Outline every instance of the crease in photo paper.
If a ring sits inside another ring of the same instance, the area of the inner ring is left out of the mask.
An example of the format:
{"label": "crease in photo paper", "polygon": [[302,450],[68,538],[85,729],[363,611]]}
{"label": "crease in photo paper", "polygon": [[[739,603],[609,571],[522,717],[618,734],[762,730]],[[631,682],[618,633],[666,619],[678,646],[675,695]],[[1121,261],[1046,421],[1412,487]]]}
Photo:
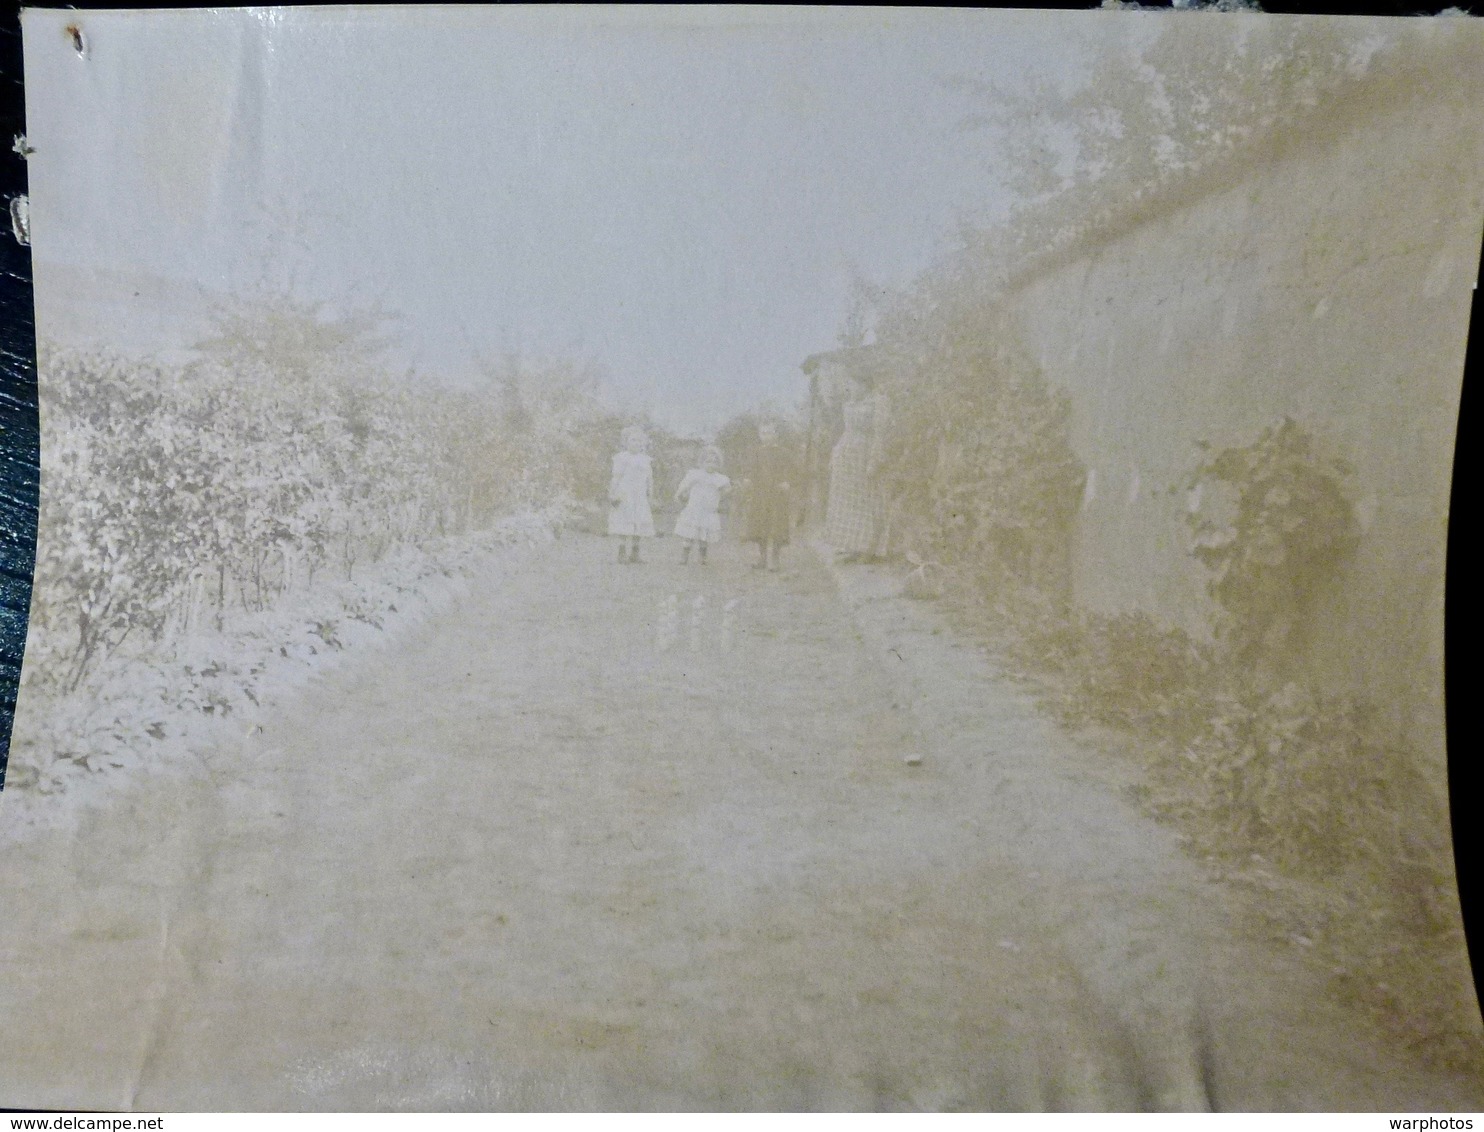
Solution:
{"label": "crease in photo paper", "polygon": [[1449,831],[1442,622],[1452,448],[1484,208],[1484,27],[1478,20],[1272,17],[1234,3],[1161,14],[1126,4],[1085,12],[815,8],[407,7],[24,12],[29,190],[11,212],[35,259],[42,493],[34,597],[0,816],[0,1106],[64,1110],[1477,1111],[1484,1040],[1462,927]]}

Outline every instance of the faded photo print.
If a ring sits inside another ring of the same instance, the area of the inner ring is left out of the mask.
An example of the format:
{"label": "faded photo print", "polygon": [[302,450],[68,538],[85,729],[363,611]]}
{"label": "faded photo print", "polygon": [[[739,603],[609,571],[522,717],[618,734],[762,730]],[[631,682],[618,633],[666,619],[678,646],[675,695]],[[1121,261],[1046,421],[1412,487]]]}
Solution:
{"label": "faded photo print", "polygon": [[30,237],[35,261],[42,455],[36,586],[0,818],[0,1106],[79,1110],[1481,1110],[1484,1037],[1463,934],[1451,845],[1443,696],[1444,563],[1454,432],[1484,211],[1484,24],[1475,19],[1278,17],[1252,12],[596,7],[325,8],[24,13]]}

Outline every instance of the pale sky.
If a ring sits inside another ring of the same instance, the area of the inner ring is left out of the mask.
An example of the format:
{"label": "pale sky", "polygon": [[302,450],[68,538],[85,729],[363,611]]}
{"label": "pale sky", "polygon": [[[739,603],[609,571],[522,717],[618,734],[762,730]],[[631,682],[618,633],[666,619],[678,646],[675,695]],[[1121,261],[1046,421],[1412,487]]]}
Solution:
{"label": "pale sky", "polygon": [[[378,300],[402,316],[397,360],[456,380],[472,372],[472,350],[590,357],[611,374],[610,399],[684,429],[703,430],[764,400],[791,405],[803,394],[802,359],[836,344],[853,274],[898,286],[923,269],[964,218],[997,216],[1007,204],[992,174],[991,137],[959,128],[971,105],[946,82],[960,76],[1011,83],[1032,72],[1076,80],[1082,66],[1070,32],[1101,13],[896,9],[421,8],[115,12],[27,11],[24,18],[34,251],[42,335],[53,310],[58,332],[135,350],[178,348],[200,335],[199,310],[161,297],[182,283],[230,294],[266,277],[328,301]],[[63,28],[80,24],[84,55]]]}

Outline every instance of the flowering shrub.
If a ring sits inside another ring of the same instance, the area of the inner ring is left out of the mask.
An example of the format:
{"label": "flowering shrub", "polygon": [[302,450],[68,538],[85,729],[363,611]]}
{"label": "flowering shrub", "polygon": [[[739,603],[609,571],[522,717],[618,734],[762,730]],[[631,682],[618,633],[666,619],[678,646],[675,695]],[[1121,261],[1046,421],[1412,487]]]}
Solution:
{"label": "flowering shrub", "polygon": [[328,571],[351,581],[361,565],[381,560],[392,548],[486,526],[510,510],[552,503],[571,491],[571,422],[595,412],[583,399],[534,398],[518,432],[492,404],[474,395],[395,386],[384,380],[286,371],[257,358],[236,358],[230,367],[212,358],[182,367],[137,364],[99,354],[46,348],[41,355],[39,388],[45,450],[28,670],[71,689],[128,638],[162,640],[220,621],[228,605],[259,612]]}

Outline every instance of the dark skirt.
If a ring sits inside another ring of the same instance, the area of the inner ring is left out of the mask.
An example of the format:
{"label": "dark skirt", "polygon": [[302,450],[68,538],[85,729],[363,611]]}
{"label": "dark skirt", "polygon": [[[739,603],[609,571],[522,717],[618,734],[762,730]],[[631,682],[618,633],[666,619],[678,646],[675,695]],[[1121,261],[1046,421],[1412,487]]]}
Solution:
{"label": "dark skirt", "polygon": [[776,489],[756,492],[748,506],[747,540],[760,543],[769,542],[781,545],[789,542],[791,527],[792,502],[790,494]]}
{"label": "dark skirt", "polygon": [[792,524],[794,492],[798,490],[797,468],[790,452],[780,444],[759,448],[754,459],[748,496],[746,540],[754,542],[784,544],[789,541]]}

